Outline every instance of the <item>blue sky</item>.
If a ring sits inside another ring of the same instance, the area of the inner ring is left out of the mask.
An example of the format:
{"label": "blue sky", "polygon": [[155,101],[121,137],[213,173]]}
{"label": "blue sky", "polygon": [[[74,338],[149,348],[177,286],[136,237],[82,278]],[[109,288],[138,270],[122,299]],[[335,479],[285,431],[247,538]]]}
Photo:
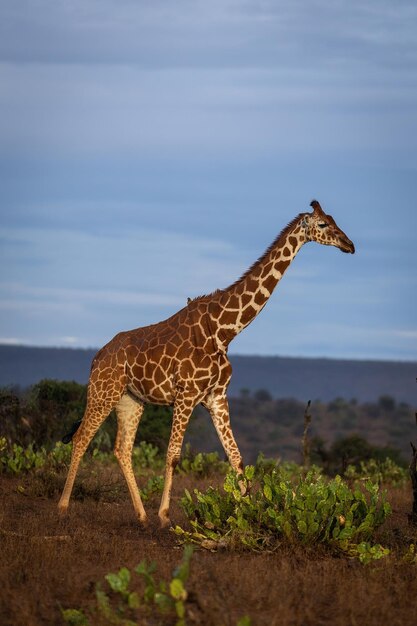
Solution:
{"label": "blue sky", "polygon": [[229,285],[261,254],[284,225],[317,198],[357,246],[354,257],[312,243],[303,247],[260,316],[230,346],[233,353],[417,360],[417,6],[414,2],[289,0],[281,1],[223,1],[38,0],[2,1],[0,11],[0,208],[1,214],[0,343],[99,347],[118,332],[164,319],[184,305],[187,298]]}

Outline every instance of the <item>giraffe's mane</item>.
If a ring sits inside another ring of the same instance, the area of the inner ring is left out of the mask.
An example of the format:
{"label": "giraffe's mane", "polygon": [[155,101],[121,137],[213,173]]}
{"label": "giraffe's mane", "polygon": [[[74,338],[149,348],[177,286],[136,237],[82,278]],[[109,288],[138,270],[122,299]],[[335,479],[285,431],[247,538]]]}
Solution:
{"label": "giraffe's mane", "polygon": [[258,264],[263,262],[266,258],[276,246],[282,238],[285,238],[288,234],[296,225],[305,213],[300,213],[285,226],[265,251],[238,279],[229,286],[225,288],[216,290],[208,294],[204,294],[191,299],[190,300],[189,304],[193,303],[197,301],[203,302],[211,299],[215,296],[224,292],[238,285],[242,281],[246,279],[256,268]]}
{"label": "giraffe's mane", "polygon": [[229,289],[234,287],[247,278],[251,274],[252,274],[258,265],[263,262],[266,258],[282,239],[286,237],[290,231],[294,228],[301,218],[306,213],[300,213],[283,228],[273,241],[259,258],[243,273],[239,279],[238,279],[227,288],[222,291],[226,291]]}
{"label": "giraffe's mane", "polygon": [[188,305],[189,305],[198,301],[201,302],[208,301],[212,299],[212,297],[224,291],[223,289],[216,289],[216,290],[208,294],[203,294],[189,299]]}

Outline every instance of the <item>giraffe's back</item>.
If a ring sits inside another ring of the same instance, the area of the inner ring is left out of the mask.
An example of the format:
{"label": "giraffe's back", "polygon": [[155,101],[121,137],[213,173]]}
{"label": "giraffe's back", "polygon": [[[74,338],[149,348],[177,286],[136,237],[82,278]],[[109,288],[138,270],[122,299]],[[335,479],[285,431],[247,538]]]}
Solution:
{"label": "giraffe's back", "polygon": [[229,365],[226,356],[218,354],[207,324],[203,319],[207,306],[192,303],[168,319],[157,324],[119,333],[98,352],[93,362],[90,380],[92,384],[105,384],[105,379],[113,377],[122,377],[124,386],[140,400],[160,404],[173,404],[177,393],[187,385],[203,390],[212,388],[220,379],[225,377],[226,368],[230,379]]}

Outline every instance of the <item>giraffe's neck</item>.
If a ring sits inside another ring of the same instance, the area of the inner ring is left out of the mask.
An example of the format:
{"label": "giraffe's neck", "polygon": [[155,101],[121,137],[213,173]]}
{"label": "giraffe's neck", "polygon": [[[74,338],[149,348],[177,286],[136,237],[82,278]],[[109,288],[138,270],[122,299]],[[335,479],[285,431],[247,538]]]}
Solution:
{"label": "giraffe's neck", "polygon": [[303,223],[304,214],[300,214],[285,228],[266,251],[242,277],[228,288],[218,292],[212,303],[212,321],[214,325],[216,342],[220,350],[227,350],[227,346],[234,337],[250,324],[266,304],[276,286],[301,247],[307,240]]}

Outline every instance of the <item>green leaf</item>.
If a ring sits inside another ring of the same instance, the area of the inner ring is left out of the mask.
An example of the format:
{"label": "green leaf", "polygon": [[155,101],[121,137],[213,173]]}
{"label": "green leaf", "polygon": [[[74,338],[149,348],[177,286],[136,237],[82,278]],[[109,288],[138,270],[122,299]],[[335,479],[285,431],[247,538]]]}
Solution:
{"label": "green leaf", "polygon": [[184,601],[178,600],[175,604],[176,613],[179,618],[184,618],[185,616],[185,606],[183,602]]}
{"label": "green leaf", "polygon": [[169,596],[163,593],[157,592],[154,597],[154,601],[158,608],[163,611],[167,611],[171,609],[173,601],[172,600]]}
{"label": "green leaf", "polygon": [[170,593],[172,597],[176,600],[185,600],[187,596],[187,592],[184,588],[182,581],[178,578],[174,578],[170,583]]}
{"label": "green leaf", "polygon": [[387,548],[385,548],[379,544],[371,545],[366,542],[362,542],[356,546],[357,551],[359,555],[359,559],[363,564],[367,564],[373,560],[382,558],[390,554],[390,550]]}
{"label": "green leaf", "polygon": [[139,596],[137,592],[130,592],[128,596],[128,604],[129,608],[134,609],[135,609],[139,608],[140,604],[140,600]]}
{"label": "green leaf", "polygon": [[109,598],[105,592],[101,588],[100,584],[97,584],[96,589],[96,595],[97,605],[99,610],[103,615],[107,617],[108,615],[112,614],[112,610],[111,610]]}
{"label": "green leaf", "polygon": [[272,501],[272,490],[269,484],[264,484],[263,491],[265,497],[268,501]]}
{"label": "green leaf", "polygon": [[119,570],[118,574],[110,573],[104,577],[108,582],[113,591],[117,592],[122,593],[126,592],[129,584],[131,575],[129,570],[125,566]]}
{"label": "green leaf", "polygon": [[343,528],[339,533],[338,535],[338,539],[341,541],[346,539],[350,539],[352,538],[354,534],[354,530],[351,528]]}
{"label": "green leaf", "polygon": [[190,545],[186,545],[184,548],[183,558],[180,564],[175,569],[173,573],[173,577],[180,579],[184,583],[186,582],[189,576],[190,566],[190,562],[193,552],[193,547]]}
{"label": "green leaf", "polygon": [[312,521],[311,523],[310,521],[308,528],[309,534],[315,534],[319,531],[319,527],[320,528],[318,523],[314,521]]}
{"label": "green leaf", "polygon": [[145,559],[138,564],[134,570],[134,571],[140,575],[149,575],[153,573],[156,569],[156,562],[151,562],[148,566]]}
{"label": "green leaf", "polygon": [[67,609],[65,610],[61,610],[64,621],[72,626],[89,626],[89,622],[87,618],[81,610],[73,609]]}
{"label": "green leaf", "polygon": [[291,524],[286,519],[283,524],[283,530],[287,538],[291,538],[293,533]]}
{"label": "green leaf", "polygon": [[255,467],[251,465],[249,465],[245,467],[244,473],[244,477],[249,481],[253,480],[255,472]]}

